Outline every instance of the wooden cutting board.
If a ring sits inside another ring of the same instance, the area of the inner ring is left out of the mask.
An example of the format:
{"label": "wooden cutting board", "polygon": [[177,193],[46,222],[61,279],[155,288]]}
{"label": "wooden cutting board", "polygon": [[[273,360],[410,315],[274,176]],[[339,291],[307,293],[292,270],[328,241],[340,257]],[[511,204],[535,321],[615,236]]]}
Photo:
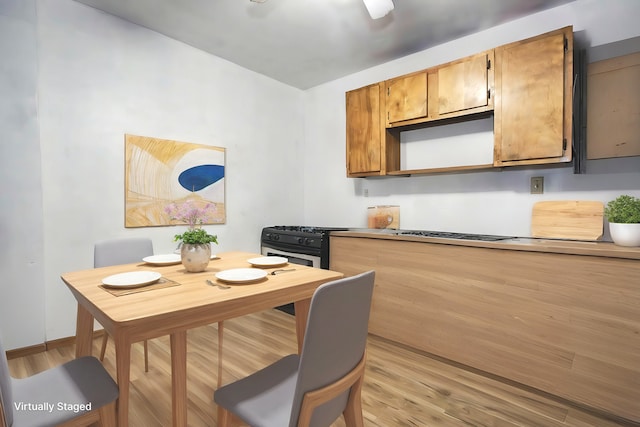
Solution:
{"label": "wooden cutting board", "polygon": [[534,203],[532,214],[531,231],[532,237],[584,240],[599,240],[603,234],[604,203],[597,201],[566,200],[568,201],[546,201]]}

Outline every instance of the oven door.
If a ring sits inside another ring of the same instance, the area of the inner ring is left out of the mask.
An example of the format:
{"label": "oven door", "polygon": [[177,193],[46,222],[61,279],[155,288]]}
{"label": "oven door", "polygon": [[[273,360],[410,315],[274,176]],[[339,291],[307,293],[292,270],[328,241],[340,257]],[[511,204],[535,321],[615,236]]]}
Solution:
{"label": "oven door", "polygon": [[289,263],[308,266],[317,268],[321,268],[321,260],[320,256],[290,252],[285,250],[277,249],[266,246],[261,246],[261,254],[264,256],[279,256],[287,258]]}

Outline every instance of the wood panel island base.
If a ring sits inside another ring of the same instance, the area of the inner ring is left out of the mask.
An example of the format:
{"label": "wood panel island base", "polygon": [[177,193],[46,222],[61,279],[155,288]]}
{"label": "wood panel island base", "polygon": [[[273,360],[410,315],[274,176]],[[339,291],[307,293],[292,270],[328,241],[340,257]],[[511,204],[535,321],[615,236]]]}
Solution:
{"label": "wood panel island base", "polygon": [[348,276],[372,269],[376,270],[376,284],[370,321],[371,333],[488,373],[529,386],[614,418],[640,422],[640,248],[621,248],[605,242],[559,242],[524,239],[515,239],[498,242],[478,242],[408,237],[364,232],[337,232],[332,234],[330,268]]}

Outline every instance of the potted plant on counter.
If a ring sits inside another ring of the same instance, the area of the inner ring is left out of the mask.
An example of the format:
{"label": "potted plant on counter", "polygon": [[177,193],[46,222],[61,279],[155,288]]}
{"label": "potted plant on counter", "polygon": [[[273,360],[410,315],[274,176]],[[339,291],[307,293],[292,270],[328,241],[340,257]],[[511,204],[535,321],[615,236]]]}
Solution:
{"label": "potted plant on counter", "polygon": [[217,236],[210,234],[201,227],[216,211],[215,205],[207,203],[200,207],[196,201],[189,199],[181,205],[171,204],[165,208],[165,212],[170,215],[171,219],[175,220],[188,224],[189,227],[184,233],[174,235],[174,241],[180,241],[181,257],[181,261],[187,271],[192,272],[200,272],[206,269],[211,258],[211,243],[217,244]]}
{"label": "potted plant on counter", "polygon": [[607,203],[604,213],[609,223],[609,230],[613,241],[616,245],[625,246],[640,246],[640,199],[629,195],[622,195]]}

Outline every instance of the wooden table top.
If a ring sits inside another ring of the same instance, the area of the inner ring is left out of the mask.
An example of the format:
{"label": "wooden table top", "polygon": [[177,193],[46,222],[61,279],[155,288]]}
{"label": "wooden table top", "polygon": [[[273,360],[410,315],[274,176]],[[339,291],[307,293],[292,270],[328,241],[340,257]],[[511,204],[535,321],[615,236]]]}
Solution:
{"label": "wooden table top", "polygon": [[[179,329],[187,329],[201,323],[205,319],[210,322],[231,318],[311,297],[316,288],[322,283],[341,278],[341,273],[293,264],[277,267],[296,270],[275,275],[270,275],[258,282],[243,284],[231,284],[216,280],[215,273],[234,268],[248,268],[252,266],[247,260],[261,255],[247,252],[229,252],[220,254],[218,259],[212,260],[205,271],[200,273],[188,273],[181,264],[162,266],[151,265],[143,262],[65,273],[61,276],[78,301],[107,329],[123,328],[130,329],[142,328],[147,331],[138,331],[132,335],[148,332],[149,325],[154,324],[154,334],[163,335]],[[114,274],[143,270],[159,272],[163,277],[180,284],[175,286],[116,296],[101,287],[103,278]],[[206,279],[231,287],[223,289],[206,284]],[[269,273],[277,268],[266,269]],[[159,324],[165,325],[158,329]],[[189,312],[188,316],[181,315]]]}

